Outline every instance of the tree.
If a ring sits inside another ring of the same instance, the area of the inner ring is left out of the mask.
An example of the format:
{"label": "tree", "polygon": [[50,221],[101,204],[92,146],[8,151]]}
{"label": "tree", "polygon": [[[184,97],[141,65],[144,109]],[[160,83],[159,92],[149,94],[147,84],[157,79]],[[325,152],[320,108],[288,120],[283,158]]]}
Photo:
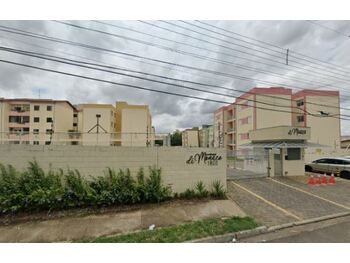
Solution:
{"label": "tree", "polygon": [[182,133],[178,130],[175,131],[175,132],[171,134],[171,146],[182,146]]}

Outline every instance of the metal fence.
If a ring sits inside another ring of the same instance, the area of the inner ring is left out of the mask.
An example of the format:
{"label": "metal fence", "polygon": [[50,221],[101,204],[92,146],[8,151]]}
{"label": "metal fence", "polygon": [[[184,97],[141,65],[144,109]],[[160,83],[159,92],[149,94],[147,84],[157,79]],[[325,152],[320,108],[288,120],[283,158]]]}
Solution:
{"label": "metal fence", "polygon": [[23,144],[46,145],[83,145],[128,146],[153,146],[157,145],[170,146],[170,139],[168,134],[162,133],[144,133],[132,132],[124,133],[119,132],[114,133],[94,132],[80,132],[76,131],[66,132],[53,132],[49,131],[45,132],[25,132],[0,132],[0,144]]}
{"label": "metal fence", "polygon": [[264,149],[239,148],[236,150],[227,150],[227,164],[229,168],[238,169],[248,171],[259,174],[263,174],[267,173],[268,161],[268,151]]}

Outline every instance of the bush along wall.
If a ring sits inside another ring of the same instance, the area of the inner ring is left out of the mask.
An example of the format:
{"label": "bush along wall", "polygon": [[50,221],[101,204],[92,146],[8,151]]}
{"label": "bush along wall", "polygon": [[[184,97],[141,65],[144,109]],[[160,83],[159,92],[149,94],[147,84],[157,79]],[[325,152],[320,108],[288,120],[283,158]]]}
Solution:
{"label": "bush along wall", "polygon": [[[57,171],[50,170],[46,173],[35,161],[30,163],[26,171],[20,172],[10,165],[6,166],[0,164],[0,214],[6,214],[20,212],[28,212],[58,210],[71,208],[112,206],[113,205],[125,205],[145,203],[156,203],[168,200],[174,197],[169,187],[163,185],[161,175],[161,170],[154,167],[149,167],[147,176],[144,169],[140,168],[135,179],[130,173],[130,169],[115,171],[109,167],[104,176],[93,177],[89,180],[82,177],[78,170],[70,170],[64,171],[61,169]],[[186,198],[206,198],[210,197],[221,198],[225,198],[225,193],[220,182],[214,182],[212,188],[211,192],[207,191],[203,183],[199,182],[196,186],[196,190],[187,190],[185,193],[175,194],[175,197]]]}

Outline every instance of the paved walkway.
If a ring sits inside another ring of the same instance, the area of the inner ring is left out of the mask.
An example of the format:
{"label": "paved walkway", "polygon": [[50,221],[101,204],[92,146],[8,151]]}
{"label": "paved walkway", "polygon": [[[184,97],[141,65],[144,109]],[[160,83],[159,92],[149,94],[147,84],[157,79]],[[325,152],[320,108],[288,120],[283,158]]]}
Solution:
{"label": "paved walkway", "polygon": [[228,181],[228,194],[231,199],[236,201],[239,206],[249,215],[253,217],[262,224],[269,226],[308,219],[350,211],[350,195],[348,194],[350,189],[350,182],[338,179],[336,185],[329,186],[311,187],[306,184],[306,177],[282,177],[276,178],[271,179],[269,178],[262,178]]}
{"label": "paved walkway", "polygon": [[235,180],[244,179],[259,178],[263,178],[267,177],[267,174],[265,173],[258,173],[250,171],[239,169],[231,168],[227,168],[227,180]]}
{"label": "paved walkway", "polygon": [[210,218],[214,218],[234,216],[243,216],[247,215],[231,200],[214,200],[203,202],[180,202],[165,204],[146,209],[133,211],[99,215],[91,215],[79,217],[71,217],[24,223],[7,226],[0,226],[0,242],[61,242],[91,238],[134,231],[140,229],[146,229],[153,224],[157,227],[178,224],[186,222]]}

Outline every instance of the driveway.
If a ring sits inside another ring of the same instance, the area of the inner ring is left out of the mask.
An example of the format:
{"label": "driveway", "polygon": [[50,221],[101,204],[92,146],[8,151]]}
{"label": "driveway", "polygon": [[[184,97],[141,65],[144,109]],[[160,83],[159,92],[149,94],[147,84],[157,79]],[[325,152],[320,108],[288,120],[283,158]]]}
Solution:
{"label": "driveway", "polygon": [[313,187],[307,185],[307,177],[301,176],[299,177],[287,177],[261,178],[228,181],[228,196],[233,200],[249,215],[253,217],[262,224],[269,226],[315,218],[350,211],[350,181],[337,178],[336,185]]}

